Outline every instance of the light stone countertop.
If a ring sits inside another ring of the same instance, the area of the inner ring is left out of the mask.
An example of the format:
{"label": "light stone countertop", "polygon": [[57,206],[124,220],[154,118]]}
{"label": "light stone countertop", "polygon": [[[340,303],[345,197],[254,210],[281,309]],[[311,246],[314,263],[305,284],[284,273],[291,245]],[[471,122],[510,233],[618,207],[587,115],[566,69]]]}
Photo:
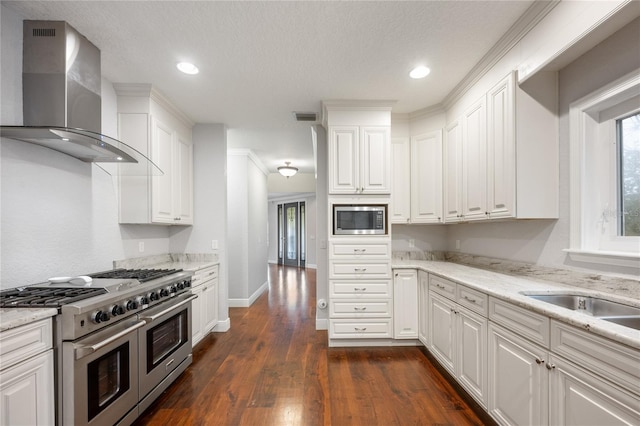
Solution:
{"label": "light stone countertop", "polygon": [[165,254],[160,255],[120,260],[113,262],[114,268],[123,268],[132,269],[143,268],[166,269],[182,269],[186,271],[196,272],[198,270],[219,264],[218,256],[214,254]]}
{"label": "light stone countertop", "polygon": [[55,316],[58,312],[56,308],[2,308],[0,311],[0,331],[5,331],[24,325]]}
{"label": "light stone countertop", "polygon": [[528,297],[521,292],[537,294],[550,294],[566,292],[588,296],[603,297],[630,305],[640,307],[640,300],[637,295],[640,290],[640,286],[630,285],[623,281],[622,286],[624,291],[613,291],[609,289],[611,283],[604,284],[601,290],[592,286],[588,288],[552,282],[525,276],[515,276],[450,262],[393,258],[392,263],[392,269],[416,269],[426,271],[457,282],[495,297],[577,327],[635,348],[640,350],[640,331],[593,317],[586,314],[564,308]]}

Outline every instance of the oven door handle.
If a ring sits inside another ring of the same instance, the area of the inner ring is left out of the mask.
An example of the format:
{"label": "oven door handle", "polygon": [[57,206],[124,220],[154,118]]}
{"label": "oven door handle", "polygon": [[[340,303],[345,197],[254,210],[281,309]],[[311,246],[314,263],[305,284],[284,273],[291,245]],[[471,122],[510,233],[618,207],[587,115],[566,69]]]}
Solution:
{"label": "oven door handle", "polygon": [[141,321],[111,336],[104,340],[92,345],[80,345],[75,348],[75,355],[76,361],[112,343],[116,340],[146,325],[146,321]]}
{"label": "oven door handle", "polygon": [[139,318],[147,323],[147,324],[152,322],[164,315],[190,302],[198,297],[197,295],[192,295],[187,298],[156,314],[148,316],[142,316]]}

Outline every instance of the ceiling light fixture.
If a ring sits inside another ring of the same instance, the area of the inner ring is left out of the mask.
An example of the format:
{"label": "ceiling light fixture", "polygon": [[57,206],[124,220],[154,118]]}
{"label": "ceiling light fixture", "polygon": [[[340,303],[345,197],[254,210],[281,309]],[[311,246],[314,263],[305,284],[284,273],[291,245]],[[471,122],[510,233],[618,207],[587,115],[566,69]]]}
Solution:
{"label": "ceiling light fixture", "polygon": [[192,75],[198,74],[199,70],[194,64],[187,62],[181,62],[176,65],[179,70],[184,73]]}
{"label": "ceiling light fixture", "polygon": [[293,176],[298,172],[298,168],[291,166],[290,167],[291,162],[285,162],[286,166],[281,166],[277,168],[278,172],[283,176],[287,178]]}
{"label": "ceiling light fixture", "polygon": [[430,69],[428,67],[424,66],[419,66],[415,68],[409,73],[410,77],[414,79],[418,79],[426,77],[430,73]]}

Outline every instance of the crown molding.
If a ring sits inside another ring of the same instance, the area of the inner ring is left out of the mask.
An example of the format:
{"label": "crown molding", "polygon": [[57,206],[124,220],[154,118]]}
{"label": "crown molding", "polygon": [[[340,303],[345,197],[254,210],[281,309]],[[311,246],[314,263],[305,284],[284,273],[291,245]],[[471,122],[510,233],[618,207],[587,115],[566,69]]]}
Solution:
{"label": "crown molding", "polygon": [[179,109],[163,94],[151,84],[147,83],[112,83],[115,92],[117,96],[126,97],[142,97],[151,99],[157,103],[177,118],[187,127],[191,129],[196,124],[192,120]]}
{"label": "crown molding", "polygon": [[509,29],[491,49],[483,57],[453,90],[447,95],[442,103],[442,107],[446,110],[450,108],[500,60],[533,28],[553,9],[559,4],[561,0],[550,0],[548,1],[535,1],[527,10]]}
{"label": "crown molding", "polygon": [[268,176],[270,173],[268,169],[256,155],[251,149],[231,149],[227,151],[227,156],[244,156],[251,160],[265,176]]}
{"label": "crown molding", "polygon": [[428,118],[435,115],[439,114],[443,114],[446,112],[442,103],[434,105],[412,112],[408,114],[410,122],[417,119]]}

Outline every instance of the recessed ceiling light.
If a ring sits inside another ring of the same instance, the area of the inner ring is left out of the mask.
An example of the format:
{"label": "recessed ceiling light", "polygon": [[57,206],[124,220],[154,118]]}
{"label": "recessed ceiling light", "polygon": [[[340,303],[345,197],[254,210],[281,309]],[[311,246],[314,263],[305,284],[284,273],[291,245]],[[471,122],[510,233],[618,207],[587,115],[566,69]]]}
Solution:
{"label": "recessed ceiling light", "polygon": [[197,67],[194,64],[186,62],[182,62],[177,64],[177,67],[181,72],[192,75],[197,74],[199,71]]}
{"label": "recessed ceiling light", "polygon": [[423,66],[419,66],[415,68],[410,72],[410,77],[416,79],[424,78],[425,77],[430,73],[430,69],[427,67]]}

